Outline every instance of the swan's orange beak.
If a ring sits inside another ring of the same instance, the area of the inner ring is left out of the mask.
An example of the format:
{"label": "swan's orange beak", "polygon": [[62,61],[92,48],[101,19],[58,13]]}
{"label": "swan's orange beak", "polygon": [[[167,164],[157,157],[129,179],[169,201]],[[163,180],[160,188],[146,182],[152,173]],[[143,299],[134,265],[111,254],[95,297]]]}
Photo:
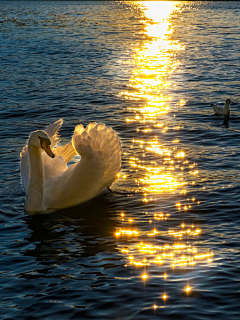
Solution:
{"label": "swan's orange beak", "polygon": [[49,144],[48,145],[47,141],[43,141],[42,146],[41,144],[42,147],[48,155],[49,156],[52,158],[56,157],[55,156],[52,151]]}

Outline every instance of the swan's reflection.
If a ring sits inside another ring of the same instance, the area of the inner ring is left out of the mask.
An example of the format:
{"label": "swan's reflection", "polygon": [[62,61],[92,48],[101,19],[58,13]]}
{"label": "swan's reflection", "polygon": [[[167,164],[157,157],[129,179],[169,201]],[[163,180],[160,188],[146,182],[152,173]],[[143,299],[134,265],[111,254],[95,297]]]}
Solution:
{"label": "swan's reflection", "polygon": [[50,215],[41,215],[25,218],[28,226],[33,232],[27,239],[30,243],[34,243],[35,247],[26,251],[24,255],[33,256],[44,264],[53,265],[69,262],[80,257],[90,257],[95,256],[99,253],[104,252],[111,252],[116,250],[116,241],[112,236],[115,229],[119,225],[115,219],[117,208],[117,203],[112,194],[104,197],[100,197],[92,200],[83,205],[58,211]]}

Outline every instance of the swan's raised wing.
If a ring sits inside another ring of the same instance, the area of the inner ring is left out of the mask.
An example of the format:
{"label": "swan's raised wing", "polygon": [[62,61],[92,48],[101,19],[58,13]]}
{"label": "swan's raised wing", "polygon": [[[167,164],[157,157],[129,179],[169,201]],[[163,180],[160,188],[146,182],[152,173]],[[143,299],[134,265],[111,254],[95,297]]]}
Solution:
{"label": "swan's raised wing", "polygon": [[77,154],[73,146],[72,141],[70,143],[62,146],[57,147],[53,150],[54,154],[58,157],[58,156],[62,156],[64,161],[66,164]]}
{"label": "swan's raised wing", "polygon": [[63,121],[64,120],[60,119],[51,124],[46,128],[44,130],[48,135],[51,141],[51,148],[53,148],[59,141],[60,140],[59,131],[63,123]]}
{"label": "swan's raised wing", "polygon": [[72,142],[75,149],[81,156],[81,160],[77,163],[71,166],[60,176],[56,179],[51,179],[46,185],[46,191],[44,196],[45,206],[49,208],[61,208],[73,206],[89,200],[95,197],[103,189],[110,186],[116,179],[121,166],[121,147],[118,135],[112,128],[107,128],[104,124],[90,123],[85,129],[82,125],[78,125],[75,129]]}
{"label": "swan's raised wing", "polygon": [[[76,155],[76,152],[72,144],[72,140],[70,143],[65,145],[56,147],[53,151],[56,156],[56,157],[61,156],[62,156],[66,164]],[[44,131],[46,131],[51,141],[51,144],[52,148],[59,142],[60,138],[59,134],[59,130],[63,123],[63,121],[64,120],[60,119],[55,122],[49,125]]]}
{"label": "swan's raised wing", "polygon": [[[28,150],[28,146],[26,145],[22,150],[20,154],[20,168],[23,186],[26,192],[28,186],[29,176],[29,169]],[[58,142],[60,138],[59,134],[59,130],[63,123],[63,119],[60,119],[51,124],[46,128],[44,130],[48,135],[51,141],[51,146],[54,147]],[[59,150],[57,155],[61,155],[61,150]],[[45,158],[46,159],[49,157],[43,157],[43,163]],[[62,153],[66,152],[64,151],[64,149]],[[73,146],[72,149],[74,150]]]}
{"label": "swan's raised wing", "polygon": [[[89,123],[85,130],[82,125],[78,125],[75,129],[73,137],[73,144],[76,150],[86,162],[81,164],[86,166],[89,172],[89,161],[94,162],[98,165],[98,176],[101,175],[102,179],[97,184],[100,192],[103,188],[108,187],[117,179],[117,175],[121,167],[121,146],[119,138],[116,132],[111,127],[107,128],[105,124],[98,124],[95,122]],[[91,170],[97,171],[92,166]]]}

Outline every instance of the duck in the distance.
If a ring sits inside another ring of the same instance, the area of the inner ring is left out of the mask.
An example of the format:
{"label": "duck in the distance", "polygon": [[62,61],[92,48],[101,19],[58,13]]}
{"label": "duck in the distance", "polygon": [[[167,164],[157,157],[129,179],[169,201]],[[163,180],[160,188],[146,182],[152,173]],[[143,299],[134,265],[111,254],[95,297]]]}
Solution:
{"label": "duck in the distance", "polygon": [[230,99],[227,99],[223,107],[221,106],[217,106],[213,104],[211,104],[211,106],[215,112],[215,114],[220,116],[229,117],[230,115],[230,106],[229,108],[231,101]]}
{"label": "duck in the distance", "polygon": [[[37,213],[43,213],[48,209],[58,209],[70,207],[83,203],[95,197],[101,193],[117,179],[117,175],[121,167],[121,147],[119,138],[117,134],[112,128],[108,128],[105,124],[89,123],[86,128],[81,124],[76,126],[70,143],[56,147],[56,145],[60,139],[58,132],[64,120],[61,119],[51,124],[44,130],[38,130],[31,133],[29,137],[27,145],[22,149],[21,156],[21,170],[22,182],[26,193],[25,210],[32,214]],[[77,154],[81,155],[81,160],[68,167],[67,164]]]}

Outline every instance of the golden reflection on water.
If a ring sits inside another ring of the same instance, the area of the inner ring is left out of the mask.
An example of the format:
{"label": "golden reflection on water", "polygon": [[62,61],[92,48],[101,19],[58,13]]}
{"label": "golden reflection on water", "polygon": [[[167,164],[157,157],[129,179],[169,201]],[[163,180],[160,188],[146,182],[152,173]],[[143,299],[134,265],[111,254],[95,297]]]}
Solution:
{"label": "golden reflection on water", "polygon": [[[171,18],[171,14],[176,11],[181,12],[181,2],[161,1],[149,1],[141,2],[137,1],[131,4],[141,10],[144,27],[145,42],[134,49],[133,60],[135,66],[129,82],[129,89],[119,94],[127,100],[134,101],[134,106],[128,109],[130,116],[125,119],[129,126],[137,127],[135,136],[132,140],[130,155],[128,161],[131,173],[122,175],[123,179],[134,179],[138,190],[143,194],[143,202],[147,203],[155,200],[157,194],[178,192],[185,197],[176,203],[176,209],[184,214],[193,207],[199,204],[195,198],[186,199],[187,187],[190,182],[185,178],[191,176],[194,183],[194,178],[199,173],[195,164],[188,160],[185,151],[178,147],[179,139],[173,137],[167,145],[162,137],[170,131],[182,129],[180,125],[172,127],[164,123],[164,118],[170,109],[169,103],[171,96],[166,93],[168,88],[172,85],[169,76],[175,71],[179,64],[175,56],[179,50],[185,49],[177,40],[170,39],[173,29]],[[161,276],[166,283],[176,268],[187,269],[199,264],[212,262],[213,253],[205,249],[200,250],[194,245],[195,239],[201,236],[202,230],[197,226],[180,222],[178,226],[167,230],[161,231],[161,222],[170,219],[171,213],[156,212],[147,220],[150,224],[154,221],[154,228],[145,231],[139,230],[135,227],[135,223],[131,217],[125,217],[125,213],[121,213],[122,227],[116,231],[115,235],[119,241],[118,245],[122,254],[126,255],[127,261],[126,266],[142,267],[144,272],[140,274],[143,281],[147,282],[150,276],[145,269],[151,267],[164,267],[164,272],[161,268]],[[183,289],[188,295],[192,288],[188,285]],[[177,103],[180,107],[185,105],[186,101],[182,99]],[[164,301],[169,297],[165,291],[161,297]],[[162,245],[157,244],[157,237],[160,236]],[[163,238],[168,239],[169,243],[164,243]],[[152,308],[158,308],[155,303]],[[160,227],[155,227],[158,222]]]}
{"label": "golden reflection on water", "polygon": [[[149,232],[148,231],[142,232],[130,228],[128,229],[121,229],[115,234],[118,239],[125,236],[141,238],[141,241],[135,241],[129,244],[128,247],[124,247],[119,244],[119,248],[123,254],[124,253],[128,255],[128,265],[133,265],[137,267],[143,267],[153,265],[162,265],[173,268],[180,267],[190,267],[203,262],[212,263],[213,253],[205,250],[200,250],[195,246],[190,244],[193,238],[198,237],[201,233],[201,229],[192,225],[186,225],[183,223],[176,229],[169,229],[167,232],[158,230],[155,228]],[[172,244],[159,245],[152,243],[151,239],[158,235],[164,237],[169,236],[169,240]],[[166,272],[162,275],[166,280],[167,274]],[[179,239],[176,242],[175,238]]]}
{"label": "golden reflection on water", "polygon": [[[143,106],[141,102],[138,106],[129,107],[128,109],[132,115],[126,118],[126,122],[130,125],[134,123],[139,125],[135,132],[144,134],[143,138],[133,139],[131,147],[134,154],[138,153],[141,157],[129,157],[129,164],[137,174],[135,180],[138,190],[147,194],[169,192],[173,193],[175,189],[185,186],[183,171],[188,167],[184,161],[185,155],[184,151],[177,148],[176,144],[179,143],[179,138],[172,141],[172,148],[163,144],[159,135],[168,132],[169,127],[163,123],[159,121],[163,115],[167,114],[170,108],[168,104],[172,97],[166,94],[166,89],[173,84],[169,81],[169,76],[177,68],[180,63],[175,57],[177,52],[185,49],[178,40],[172,40],[171,36],[173,29],[171,18],[171,14],[176,11],[181,11],[181,6],[178,2],[164,1],[136,1],[131,4],[141,10],[142,14],[142,22],[144,26],[143,32],[146,39],[142,45],[135,47],[133,57],[133,62],[135,66],[131,77],[129,81],[129,89],[121,92],[120,95],[128,100],[141,101],[145,101]],[[151,156],[151,153],[158,161],[146,161],[146,156]],[[185,102],[182,98],[179,103],[182,107]],[[150,201],[145,196],[143,201],[146,202]],[[172,129],[177,131],[181,127],[176,127]],[[147,137],[151,133],[151,140]],[[186,192],[186,188],[184,188],[182,192]],[[128,175],[124,175],[126,180]],[[153,136],[156,132],[157,136]]]}
{"label": "golden reflection on water", "polygon": [[145,106],[138,108],[133,108],[129,109],[135,113],[135,118],[130,119],[126,119],[126,121],[137,121],[141,123],[155,123],[157,116],[168,113],[169,107],[167,102],[171,100],[171,97],[163,94],[160,89],[165,89],[171,84],[168,80],[168,75],[172,73],[180,63],[172,59],[172,55],[175,55],[177,50],[182,50],[183,48],[178,41],[170,40],[170,36],[173,30],[170,22],[168,19],[169,14],[176,9],[176,5],[172,2],[165,2],[161,1],[155,2],[149,1],[151,2],[136,2],[135,4],[142,10],[143,16],[146,20],[142,20],[145,24],[144,33],[148,36],[142,48],[135,48],[135,53],[133,57],[136,67],[133,72],[129,85],[133,90],[124,91],[120,94],[124,96],[128,99],[141,100],[145,99],[146,103]]}

